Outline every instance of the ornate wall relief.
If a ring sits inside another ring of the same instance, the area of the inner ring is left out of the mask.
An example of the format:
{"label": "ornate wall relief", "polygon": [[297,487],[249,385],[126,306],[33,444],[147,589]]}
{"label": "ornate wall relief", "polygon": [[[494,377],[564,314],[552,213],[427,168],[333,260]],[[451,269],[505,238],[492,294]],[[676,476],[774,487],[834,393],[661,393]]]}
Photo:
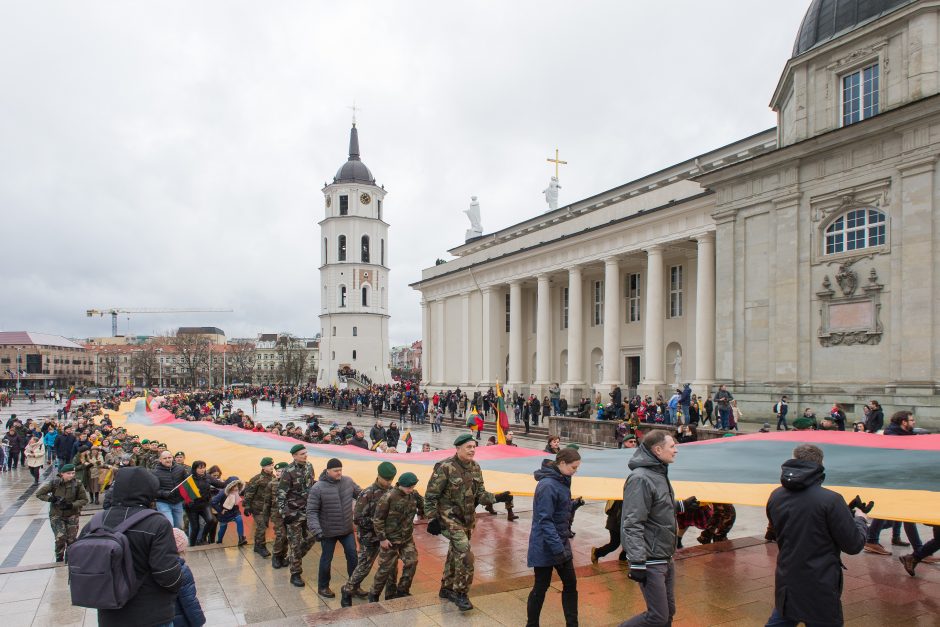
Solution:
{"label": "ornate wall relief", "polygon": [[823,280],[821,290],[816,292],[821,304],[820,311],[821,321],[817,335],[823,347],[864,344],[873,345],[880,343],[883,333],[883,327],[880,320],[880,296],[884,286],[879,282],[876,270],[871,268],[865,284],[860,289],[858,273],[852,267],[859,259],[842,262],[835,276],[838,293],[828,275]]}

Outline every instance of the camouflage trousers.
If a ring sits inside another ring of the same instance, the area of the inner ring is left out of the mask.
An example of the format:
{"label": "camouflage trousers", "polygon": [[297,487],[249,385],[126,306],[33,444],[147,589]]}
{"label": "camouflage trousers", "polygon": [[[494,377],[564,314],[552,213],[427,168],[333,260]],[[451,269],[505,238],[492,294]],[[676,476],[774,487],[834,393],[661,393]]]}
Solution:
{"label": "camouflage trousers", "polygon": [[291,575],[302,574],[302,559],[312,547],[315,541],[307,527],[306,517],[301,519],[292,523],[286,525],[286,536],[288,547],[289,570]]}
{"label": "camouflage trousers", "polygon": [[288,548],[286,536],[286,527],[281,516],[273,513],[270,518],[275,534],[272,554],[283,559],[287,557],[288,553]]}
{"label": "camouflage trousers", "polygon": [[256,547],[264,545],[266,542],[266,534],[270,517],[262,514],[253,514],[254,522],[255,526],[254,531],[254,543]]}
{"label": "camouflage trousers", "polygon": [[705,544],[715,541],[723,541],[727,539],[727,535],[733,526],[736,520],[736,511],[733,505],[729,504],[712,504],[713,511],[712,515],[708,520],[707,524],[698,538],[698,541]]}
{"label": "camouflage trousers", "polygon": [[470,542],[471,530],[453,521],[447,521],[443,526],[442,535],[450,541],[450,545],[444,565],[441,587],[459,594],[467,594],[473,579],[474,567],[474,557],[470,549]]}
{"label": "camouflage trousers", "polygon": [[397,583],[397,590],[399,594],[409,592],[417,567],[418,555],[413,538],[409,538],[406,542],[394,544],[388,549],[380,549],[378,567],[370,594],[378,595],[386,585],[395,582],[398,560],[402,561],[402,574]]}
{"label": "camouflage trousers", "polygon": [[359,546],[357,560],[357,565],[345,587],[352,590],[359,586],[368,575],[372,568],[379,554],[380,548],[378,542],[368,542],[359,537]]}
{"label": "camouflage trousers", "polygon": [[79,530],[79,516],[59,517],[61,516],[51,516],[50,521],[51,527],[54,534],[55,545],[54,546],[56,560],[64,558],[67,547],[75,541]]}

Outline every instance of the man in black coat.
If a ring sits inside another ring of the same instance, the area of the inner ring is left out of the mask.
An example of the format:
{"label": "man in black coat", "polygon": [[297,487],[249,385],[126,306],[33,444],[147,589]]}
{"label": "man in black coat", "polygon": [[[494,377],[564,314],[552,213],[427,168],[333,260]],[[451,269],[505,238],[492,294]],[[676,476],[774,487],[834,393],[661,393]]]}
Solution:
{"label": "man in black coat", "polygon": [[172,526],[183,529],[183,512],[182,495],[175,489],[189,476],[184,467],[176,463],[173,455],[170,451],[162,450],[157,463],[152,472],[158,481],[158,487],[156,495],[156,509],[166,517]]}
{"label": "man in black coat", "polygon": [[843,618],[841,601],[842,581],[841,553],[858,554],[865,545],[867,526],[864,516],[854,517],[842,496],[821,486],[825,477],[822,450],[815,445],[801,444],[794,449],[793,458],[782,465],[781,486],[771,494],[766,507],[768,519],[775,532],[779,550],[776,569],[775,594],[775,607],[766,627],[794,627],[801,622],[811,625],[843,625]]}
{"label": "man in black coat", "polygon": [[66,426],[61,434],[57,436],[54,446],[55,455],[59,462],[59,466],[70,463],[73,457],[73,450],[76,440],[71,426]]}
{"label": "man in black coat", "polygon": [[[98,624],[102,627],[124,627],[128,625],[160,625],[174,622],[176,595],[182,581],[182,574],[172,527],[163,516],[152,515],[139,522],[125,532],[129,544],[136,576],[140,586],[138,592],[123,608],[115,610],[98,610]],[[142,509],[150,508],[158,490],[158,480],[148,469],[137,467],[125,467],[118,470],[111,490],[113,503],[105,515],[102,523],[104,527],[113,529],[126,519]]]}

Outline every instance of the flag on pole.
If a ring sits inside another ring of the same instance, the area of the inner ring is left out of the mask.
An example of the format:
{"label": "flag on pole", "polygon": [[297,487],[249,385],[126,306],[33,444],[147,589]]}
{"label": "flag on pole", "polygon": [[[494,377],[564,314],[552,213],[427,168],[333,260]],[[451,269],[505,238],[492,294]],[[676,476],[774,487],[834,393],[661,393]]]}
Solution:
{"label": "flag on pole", "polygon": [[104,473],[103,477],[100,481],[100,485],[101,491],[104,491],[107,487],[112,481],[114,476],[114,469],[108,468]]}
{"label": "flag on pole", "polygon": [[496,387],[496,397],[497,403],[496,420],[497,444],[506,444],[505,432],[509,430],[509,422],[504,398],[502,388],[497,380]]}
{"label": "flag on pole", "polygon": [[192,475],[190,476],[173,489],[181,495],[185,504],[189,504],[200,498],[201,494],[196,484]]}
{"label": "flag on pole", "polygon": [[379,446],[385,442],[384,438],[383,440],[377,440],[372,446],[370,450],[375,451],[379,448]]}
{"label": "flag on pole", "polygon": [[412,447],[413,439],[410,430],[407,430],[403,436],[403,440],[408,448]]}
{"label": "flag on pole", "polygon": [[148,412],[152,411],[151,410],[151,400],[150,393],[149,389],[145,389],[145,410]]}
{"label": "flag on pole", "polygon": [[71,386],[68,395],[67,401],[64,409],[66,414],[69,413],[72,402],[76,397],[76,394],[74,386]]}

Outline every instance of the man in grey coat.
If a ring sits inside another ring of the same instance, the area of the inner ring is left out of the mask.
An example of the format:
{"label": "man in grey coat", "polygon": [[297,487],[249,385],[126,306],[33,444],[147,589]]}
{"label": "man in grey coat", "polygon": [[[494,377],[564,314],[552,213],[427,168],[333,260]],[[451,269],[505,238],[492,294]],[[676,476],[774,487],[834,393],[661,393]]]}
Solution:
{"label": "man in grey coat", "polygon": [[675,514],[694,510],[700,507],[695,496],[676,502],[668,475],[668,465],[676,461],[677,447],[672,436],[661,430],[654,430],[647,434],[628,464],[631,471],[624,485],[621,538],[623,549],[630,564],[629,578],[639,582],[648,610],[622,623],[620,627],[649,627],[671,625],[676,610],[674,594],[675,572],[673,558],[676,547],[677,527]]}
{"label": "man in grey coat", "polygon": [[351,576],[357,565],[357,550],[353,524],[353,510],[355,501],[362,490],[351,478],[343,476],[342,461],[332,457],[328,462],[325,470],[309,491],[307,503],[307,524],[312,536],[321,543],[321,555],[318,574],[318,594],[327,598],[335,598],[335,593],[329,588],[332,560],[336,543],[342,544],[347,563],[347,575]]}

